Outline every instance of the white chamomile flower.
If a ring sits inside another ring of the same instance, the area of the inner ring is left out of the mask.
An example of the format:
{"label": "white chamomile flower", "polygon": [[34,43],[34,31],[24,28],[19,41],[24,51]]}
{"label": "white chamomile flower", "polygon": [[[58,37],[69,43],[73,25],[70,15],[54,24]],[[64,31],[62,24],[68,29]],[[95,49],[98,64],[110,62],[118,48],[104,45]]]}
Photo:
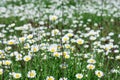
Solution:
{"label": "white chamomile flower", "polygon": [[100,78],[105,75],[104,74],[102,71],[98,70],[96,70],[95,73],[95,75],[99,77]]}
{"label": "white chamomile flower", "polygon": [[83,39],[77,39],[77,41],[76,42],[81,45],[82,43],[83,45],[84,41]]}
{"label": "white chamomile flower", "polygon": [[58,79],[60,80],[69,80],[67,78],[63,77],[63,78]]}
{"label": "white chamomile flower", "polygon": [[38,52],[39,50],[39,49],[38,45],[32,45],[31,47],[31,51],[34,52]]}
{"label": "white chamomile flower", "polygon": [[82,79],[83,78],[83,74],[79,73],[78,73],[75,75],[77,79]]}
{"label": "white chamomile flower", "polygon": [[57,52],[54,52],[53,55],[55,57],[60,57],[61,53]]}
{"label": "white chamomile flower", "polygon": [[35,78],[36,75],[36,71],[34,70],[32,70],[28,72],[27,77],[30,78]]}
{"label": "white chamomile flower", "polygon": [[65,42],[69,41],[69,37],[68,36],[64,36],[62,39],[63,42]]}
{"label": "white chamomile flower", "polygon": [[95,36],[90,36],[90,38],[89,39],[93,41],[97,39]]}
{"label": "white chamomile flower", "polygon": [[30,44],[29,43],[25,43],[27,44],[24,44],[24,49],[29,49],[30,48]]}
{"label": "white chamomile flower", "polygon": [[0,50],[0,54],[3,54],[5,52],[2,50]]}
{"label": "white chamomile flower", "polygon": [[55,44],[51,44],[53,45],[50,45],[49,50],[51,52],[56,52],[57,51],[57,47],[59,47]]}
{"label": "white chamomile flower", "polygon": [[27,55],[23,57],[23,59],[26,63],[27,62],[31,60],[31,56],[29,55]]}
{"label": "white chamomile flower", "polygon": [[94,64],[97,62],[95,60],[91,58],[92,59],[89,59],[88,58],[87,63]]}
{"label": "white chamomile flower", "polygon": [[27,37],[28,39],[32,39],[33,37],[32,33],[31,35],[30,33]]}
{"label": "white chamomile flower", "polygon": [[70,54],[69,56],[68,54],[64,56],[66,58],[64,59],[69,59],[70,58]]}
{"label": "white chamomile flower", "polygon": [[54,80],[56,79],[52,76],[47,76],[46,80]]}
{"label": "white chamomile flower", "polygon": [[17,54],[16,57],[16,61],[22,60],[22,54]]}
{"label": "white chamomile flower", "polygon": [[0,75],[4,74],[3,73],[3,69],[0,69]]}
{"label": "white chamomile flower", "polygon": [[12,49],[12,48],[13,47],[9,46],[5,48],[5,51],[8,51]]}
{"label": "white chamomile flower", "polygon": [[92,70],[95,68],[95,65],[91,64],[88,64],[87,67],[87,69]]}
{"label": "white chamomile flower", "polygon": [[52,36],[58,35],[59,34],[59,30],[58,29],[54,29],[53,31],[52,29]]}
{"label": "white chamomile flower", "polygon": [[10,40],[6,43],[9,45],[14,45],[15,44],[15,40]]}
{"label": "white chamomile flower", "polygon": [[69,44],[65,44],[65,48],[67,48],[67,49],[71,47]]}
{"label": "white chamomile flower", "polygon": [[50,17],[49,17],[51,21],[55,21],[59,18],[55,15],[50,15]]}
{"label": "white chamomile flower", "polygon": [[68,37],[72,37],[73,35],[73,33],[68,33],[67,35]]}
{"label": "white chamomile flower", "polygon": [[21,73],[13,73],[13,78],[17,79],[21,78]]}
{"label": "white chamomile flower", "polygon": [[21,42],[23,42],[27,39],[24,37],[20,37],[19,40]]}
{"label": "white chamomile flower", "polygon": [[120,55],[118,55],[114,58],[116,58],[116,60],[120,60]]}
{"label": "white chamomile flower", "polygon": [[8,66],[11,65],[12,61],[10,60],[5,60],[4,59],[3,64]]}

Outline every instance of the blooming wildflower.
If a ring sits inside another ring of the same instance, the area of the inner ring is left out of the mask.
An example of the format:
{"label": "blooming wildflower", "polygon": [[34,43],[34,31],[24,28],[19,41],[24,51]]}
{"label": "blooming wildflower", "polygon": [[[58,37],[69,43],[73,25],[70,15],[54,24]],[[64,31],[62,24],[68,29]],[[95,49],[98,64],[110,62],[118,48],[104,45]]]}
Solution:
{"label": "blooming wildflower", "polygon": [[27,61],[31,60],[31,56],[27,55],[26,57],[25,55],[23,59],[25,62],[29,62]]}
{"label": "blooming wildflower", "polygon": [[21,42],[23,42],[27,39],[24,37],[20,37],[19,40]]}
{"label": "blooming wildflower", "polygon": [[111,22],[114,22],[114,19],[110,19]]}
{"label": "blooming wildflower", "polygon": [[69,44],[65,44],[65,48],[70,48],[71,46]]}
{"label": "blooming wildflower", "polygon": [[15,44],[15,40],[9,40],[7,44],[10,45],[14,45]]}
{"label": "blooming wildflower", "polygon": [[88,54],[84,54],[84,58],[89,58],[89,55]]}
{"label": "blooming wildflower", "polygon": [[120,34],[118,34],[118,38],[120,38]]}
{"label": "blooming wildflower", "polygon": [[68,33],[67,35],[68,37],[72,37],[73,35],[73,33]]}
{"label": "blooming wildflower", "polygon": [[7,66],[11,65],[12,61],[11,63],[11,60],[4,60],[3,63],[5,65],[9,65]]}
{"label": "blooming wildflower", "polygon": [[25,43],[27,44],[24,44],[24,49],[26,49],[30,48],[30,44],[29,43]]}
{"label": "blooming wildflower", "polygon": [[15,23],[11,23],[13,24],[8,25],[8,27],[14,27],[15,25]]}
{"label": "blooming wildflower", "polygon": [[3,73],[3,69],[0,69],[0,75],[4,74]]}
{"label": "blooming wildflower", "polygon": [[93,41],[97,39],[95,36],[90,36],[90,38],[89,39]]}
{"label": "blooming wildflower", "polygon": [[91,19],[87,19],[88,23],[89,22],[93,21]]}
{"label": "blooming wildflower", "polygon": [[91,36],[93,36],[97,34],[98,33],[93,30],[92,30],[90,31],[89,31],[88,35]]}
{"label": "blooming wildflower", "polygon": [[64,56],[67,60],[68,59],[70,58],[70,54],[69,56],[68,54]]}
{"label": "blooming wildflower", "polygon": [[91,29],[88,27],[86,27],[85,30],[88,31]]}
{"label": "blooming wildflower", "polygon": [[91,58],[92,59],[88,59],[87,62],[88,63],[90,63],[93,64],[97,62],[95,60]]}
{"label": "blooming wildflower", "polygon": [[36,75],[36,71],[34,70],[32,70],[28,72],[27,77],[30,78],[35,78]]}
{"label": "blooming wildflower", "polygon": [[16,61],[22,60],[22,54],[17,54],[16,57]]}
{"label": "blooming wildflower", "polygon": [[67,42],[69,39],[69,37],[68,36],[64,36],[62,39],[63,42]]}
{"label": "blooming wildflower", "polygon": [[96,66],[92,64],[88,64],[87,67],[87,69],[93,70],[95,67]]}
{"label": "blooming wildflower", "polygon": [[60,65],[60,68],[65,69],[69,66],[65,63],[64,63]]}
{"label": "blooming wildflower", "polygon": [[5,52],[2,50],[0,50],[0,54],[3,54]]}
{"label": "blooming wildflower", "polygon": [[95,72],[95,76],[96,75],[100,78],[105,75],[104,74],[102,71],[98,70],[96,70]]}
{"label": "blooming wildflower", "polygon": [[31,34],[27,36],[28,39],[32,39],[33,37],[33,35]]}
{"label": "blooming wildflower", "polygon": [[57,50],[57,46],[58,45],[54,44],[50,46],[49,49],[50,52],[56,52]]}
{"label": "blooming wildflower", "polygon": [[60,80],[69,80],[67,78],[63,77],[63,78],[58,79]]}
{"label": "blooming wildflower", "polygon": [[114,73],[118,73],[119,75],[120,71],[116,69],[112,69],[111,72]]}
{"label": "blooming wildflower", "polygon": [[83,78],[83,74],[79,73],[78,73],[75,75],[77,79],[82,79]]}
{"label": "blooming wildflower", "polygon": [[111,32],[107,35],[112,36],[114,35],[114,32]]}
{"label": "blooming wildflower", "polygon": [[53,31],[52,29],[52,36],[58,35],[59,34],[59,30],[58,29],[54,29]]}
{"label": "blooming wildflower", "polygon": [[54,51],[53,56],[58,57],[60,57],[61,53],[57,52],[55,52]]}
{"label": "blooming wildflower", "polygon": [[31,51],[34,52],[38,52],[39,51],[39,47],[36,45],[32,45],[31,47]]}
{"label": "blooming wildflower", "polygon": [[12,49],[13,48],[9,46],[5,48],[5,51],[8,51]]}
{"label": "blooming wildflower", "polygon": [[98,24],[96,23],[94,23],[94,26],[98,26]]}
{"label": "blooming wildflower", "polygon": [[111,42],[110,44],[106,44],[104,47],[105,50],[108,51],[112,48],[113,48],[113,44]]}
{"label": "blooming wildflower", "polygon": [[13,77],[16,79],[22,78],[21,77],[21,73],[13,73]]}
{"label": "blooming wildflower", "polygon": [[70,43],[73,43],[77,41],[74,39],[69,40],[72,42]]}
{"label": "blooming wildflower", "polygon": [[120,60],[120,55],[119,55],[115,57],[117,59],[115,60]]}
{"label": "blooming wildflower", "polygon": [[46,80],[54,80],[56,79],[52,76],[47,76]]}
{"label": "blooming wildflower", "polygon": [[76,42],[81,45],[82,43],[83,45],[84,41],[83,39],[77,39],[77,41]]}
{"label": "blooming wildflower", "polygon": [[64,56],[68,55],[68,52],[64,51],[62,55]]}
{"label": "blooming wildflower", "polygon": [[119,53],[119,50],[114,50],[114,53]]}
{"label": "blooming wildflower", "polygon": [[53,21],[57,20],[59,18],[55,15],[50,15],[50,20]]}
{"label": "blooming wildflower", "polygon": [[2,54],[1,53],[0,58],[4,58],[3,59],[6,57],[4,56],[6,55]]}

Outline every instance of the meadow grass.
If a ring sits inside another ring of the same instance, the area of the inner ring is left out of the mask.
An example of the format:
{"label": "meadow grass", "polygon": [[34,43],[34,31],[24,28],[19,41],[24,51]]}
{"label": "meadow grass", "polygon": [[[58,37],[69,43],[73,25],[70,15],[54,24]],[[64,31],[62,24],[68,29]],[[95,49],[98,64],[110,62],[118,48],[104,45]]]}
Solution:
{"label": "meadow grass", "polygon": [[[120,16],[114,17],[111,13],[109,16],[109,10],[108,12],[101,10],[106,13],[106,16],[100,15],[96,13],[91,13],[85,12],[78,6],[87,5],[88,1],[83,1],[81,0],[77,2],[73,0],[68,1],[66,0],[61,2],[56,0],[43,0],[33,1],[35,0],[28,1],[20,0],[16,1],[7,1],[3,7],[7,7],[8,11],[15,12],[10,10],[8,6],[9,5],[18,6],[24,6],[23,12],[21,12],[22,8],[18,14],[24,13],[19,16],[15,16],[11,14],[13,16],[6,17],[5,18],[1,11],[0,18],[0,74],[0,80],[57,80],[112,80],[120,80],[120,51],[119,53],[120,47]],[[61,12],[58,11],[59,14],[55,15],[55,10],[60,10]],[[29,14],[35,12],[31,10],[36,10],[36,14]],[[91,2],[93,4],[99,5],[96,2]],[[28,14],[26,14],[26,7],[28,11]],[[36,17],[38,12],[39,17]],[[34,5],[31,9],[32,4]],[[33,12],[29,12],[29,10],[32,11]],[[30,8],[28,7],[30,4]],[[117,14],[117,12],[113,14]],[[24,19],[20,18],[24,17]]]}

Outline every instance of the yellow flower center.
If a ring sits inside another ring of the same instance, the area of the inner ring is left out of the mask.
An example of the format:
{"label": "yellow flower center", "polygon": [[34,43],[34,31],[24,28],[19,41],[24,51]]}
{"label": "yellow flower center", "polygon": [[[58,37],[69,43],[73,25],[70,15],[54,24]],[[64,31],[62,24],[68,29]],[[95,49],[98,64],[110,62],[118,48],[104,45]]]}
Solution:
{"label": "yellow flower center", "polygon": [[65,41],[66,41],[69,39],[67,38],[62,39]]}
{"label": "yellow flower center", "polygon": [[16,73],[15,78],[20,78],[20,76],[21,75],[17,74]]}
{"label": "yellow flower center", "polygon": [[52,47],[51,52],[55,52],[55,49],[53,48]]}
{"label": "yellow flower center", "polygon": [[31,72],[30,75],[31,77],[34,76],[34,73]]}
{"label": "yellow flower center", "polygon": [[59,57],[59,54],[57,53],[54,55],[57,57]]}
{"label": "yellow flower center", "polygon": [[14,42],[11,41],[7,44],[11,45],[15,43]]}
{"label": "yellow flower center", "polygon": [[37,50],[37,48],[34,48],[33,51],[36,52]]}
{"label": "yellow flower center", "polygon": [[80,40],[79,39],[77,43],[79,44],[81,44],[84,43]]}
{"label": "yellow flower center", "polygon": [[30,57],[26,57],[25,60],[25,61],[29,61],[30,59]]}
{"label": "yellow flower center", "polygon": [[7,60],[5,64],[7,65],[10,65],[10,62],[8,61]]}
{"label": "yellow flower center", "polygon": [[0,69],[0,75],[4,74],[3,73],[2,69],[1,71]]}
{"label": "yellow flower center", "polygon": [[53,80],[53,78],[49,78],[48,80]]}
{"label": "yellow flower center", "polygon": [[82,76],[80,75],[78,75],[78,78],[82,78]]}
{"label": "yellow flower center", "polygon": [[100,77],[101,75],[101,73],[99,71],[97,75]]}

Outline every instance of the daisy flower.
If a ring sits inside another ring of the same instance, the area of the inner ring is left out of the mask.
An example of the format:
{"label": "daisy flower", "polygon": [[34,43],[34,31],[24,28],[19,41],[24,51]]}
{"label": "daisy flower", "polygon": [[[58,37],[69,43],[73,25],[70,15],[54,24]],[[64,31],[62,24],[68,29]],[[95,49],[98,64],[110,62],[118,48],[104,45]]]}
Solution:
{"label": "daisy flower", "polygon": [[4,74],[3,73],[3,69],[0,69],[0,75]]}
{"label": "daisy flower", "polygon": [[46,80],[54,80],[56,79],[52,76],[47,76]]}
{"label": "daisy flower", "polygon": [[88,64],[87,67],[87,69],[92,70],[95,68],[95,65],[91,64]]}
{"label": "daisy flower", "polygon": [[21,77],[21,73],[13,73],[13,77],[16,79],[22,78]]}
{"label": "daisy flower", "polygon": [[36,75],[36,71],[34,70],[32,70],[28,72],[27,77],[30,78],[35,78]]}
{"label": "daisy flower", "polygon": [[83,74],[79,73],[78,73],[75,75],[77,79],[82,79],[83,78]]}
{"label": "daisy flower", "polygon": [[95,75],[99,77],[100,78],[105,75],[104,74],[102,71],[98,70],[96,70],[95,73]]}
{"label": "daisy flower", "polygon": [[23,59],[25,62],[29,62],[27,61],[31,60],[31,56],[27,55],[26,57],[25,55]]}

